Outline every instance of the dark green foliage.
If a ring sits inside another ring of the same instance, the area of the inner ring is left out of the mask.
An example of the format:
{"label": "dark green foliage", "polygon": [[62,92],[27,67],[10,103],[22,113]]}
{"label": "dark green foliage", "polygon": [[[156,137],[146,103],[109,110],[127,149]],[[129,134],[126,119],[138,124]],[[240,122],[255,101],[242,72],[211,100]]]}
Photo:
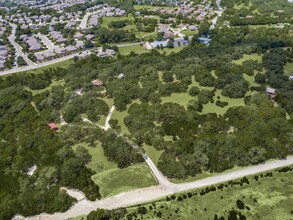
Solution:
{"label": "dark green foliage", "polygon": [[244,210],[243,209],[245,208],[245,204],[240,200],[237,200],[236,202],[238,209]]}
{"label": "dark green foliage", "polygon": [[117,136],[116,133],[108,132],[104,135],[102,142],[102,146],[104,150],[105,156],[107,156],[110,160],[115,161],[118,165],[119,168],[123,168],[127,167],[133,163],[137,163],[145,161],[144,160],[140,152],[136,149],[131,146],[124,138],[120,137]]}
{"label": "dark green foliage", "polygon": [[216,105],[223,108],[224,107],[228,105],[229,103],[228,102],[224,102],[217,100],[216,103]]}

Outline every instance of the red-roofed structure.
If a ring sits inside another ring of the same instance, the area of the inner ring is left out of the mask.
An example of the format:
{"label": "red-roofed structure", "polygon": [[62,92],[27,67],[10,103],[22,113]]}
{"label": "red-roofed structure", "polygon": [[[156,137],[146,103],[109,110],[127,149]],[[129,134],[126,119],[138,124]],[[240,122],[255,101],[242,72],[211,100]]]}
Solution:
{"label": "red-roofed structure", "polygon": [[56,123],[52,122],[53,123],[49,123],[48,125],[51,130],[58,130],[59,129]]}

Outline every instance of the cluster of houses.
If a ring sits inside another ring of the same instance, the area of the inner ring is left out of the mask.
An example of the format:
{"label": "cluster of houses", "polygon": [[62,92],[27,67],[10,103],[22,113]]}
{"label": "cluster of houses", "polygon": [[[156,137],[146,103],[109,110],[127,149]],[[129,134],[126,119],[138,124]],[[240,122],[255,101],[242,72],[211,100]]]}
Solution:
{"label": "cluster of houses", "polygon": [[2,71],[5,67],[5,65],[4,65],[8,56],[8,48],[4,45],[0,45],[0,68]]}
{"label": "cluster of houses", "polygon": [[35,36],[22,35],[19,37],[20,41],[22,41],[28,45],[28,50],[31,51],[37,51],[42,49],[42,45],[40,44]]}
{"label": "cluster of houses", "polygon": [[5,16],[4,19],[20,25],[21,29],[28,29],[26,28],[37,29],[43,27],[49,26],[49,30],[53,28],[56,23],[58,23],[65,24],[65,28],[71,28],[77,25],[76,21],[78,21],[82,18],[83,14],[81,11],[77,11],[79,12],[69,12],[57,14],[54,16],[52,16],[48,14],[44,14],[39,16],[35,15],[31,16],[29,14],[25,13],[17,13],[9,16],[9,15]]}
{"label": "cluster of houses", "polygon": [[115,7],[111,7],[107,4],[100,4],[102,5],[97,5],[92,7],[86,10],[89,12],[98,12],[101,17],[119,16],[124,16],[126,15],[126,11]]}
{"label": "cluster of houses", "polygon": [[64,43],[68,40],[67,39],[63,37],[62,33],[59,31],[53,31],[49,32],[50,39],[51,37],[55,42],[59,44]]}
{"label": "cluster of houses", "polygon": [[53,50],[47,50],[38,52],[34,54],[38,62],[42,62],[47,60],[51,60],[62,56],[71,54],[72,53],[77,51],[78,49],[77,47],[73,46],[69,46],[65,47],[58,47],[52,51]]}
{"label": "cluster of houses", "polygon": [[182,15],[190,19],[196,18],[195,19],[198,21],[202,21],[207,18],[211,18],[216,15],[214,11],[210,9],[210,4],[206,5],[199,4],[196,6],[194,6],[193,2],[190,2],[186,1],[185,4],[182,5],[177,8],[168,9],[164,8],[159,8],[151,9],[151,11],[162,14],[177,15]]}

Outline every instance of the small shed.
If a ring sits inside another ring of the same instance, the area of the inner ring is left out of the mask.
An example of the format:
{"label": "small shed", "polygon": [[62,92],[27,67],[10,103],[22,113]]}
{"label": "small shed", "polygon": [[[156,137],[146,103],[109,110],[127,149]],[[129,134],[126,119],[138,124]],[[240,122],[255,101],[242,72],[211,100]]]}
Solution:
{"label": "small shed", "polygon": [[92,85],[97,86],[103,86],[104,85],[103,81],[99,80],[93,80],[92,83]]}
{"label": "small shed", "polygon": [[59,129],[56,123],[54,122],[52,122],[48,124],[49,128],[52,130],[58,130]]}

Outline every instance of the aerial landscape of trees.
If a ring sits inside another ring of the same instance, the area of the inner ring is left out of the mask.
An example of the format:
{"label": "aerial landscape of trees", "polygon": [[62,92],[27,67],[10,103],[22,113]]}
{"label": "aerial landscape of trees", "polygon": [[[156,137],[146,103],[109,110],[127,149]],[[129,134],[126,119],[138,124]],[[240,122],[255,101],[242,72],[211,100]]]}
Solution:
{"label": "aerial landscape of trees", "polygon": [[[264,24],[262,22],[273,8],[275,2],[268,3],[269,8],[265,9],[255,0],[251,7],[246,0],[222,0],[227,9],[222,18],[229,21],[231,26],[210,30],[208,22],[200,26],[200,35],[210,36],[211,41],[208,46],[198,42],[198,34],[193,37],[190,44],[177,53],[166,54],[154,49],[139,55],[134,52],[124,56],[120,54],[113,58],[100,58],[93,54],[85,58],[75,58],[67,68],[48,68],[38,72],[32,71],[4,76],[0,78],[0,219],[10,219],[17,214],[29,216],[45,212],[50,213],[67,210],[76,200],[69,196],[61,187],[73,188],[82,191],[90,201],[101,198],[100,187],[93,180],[93,175],[97,173],[87,165],[94,158],[83,145],[87,143],[88,149],[96,148],[99,143],[105,158],[116,165],[116,169],[125,169],[135,164],[140,164],[145,161],[142,155],[147,145],[160,154],[156,164],[161,172],[171,180],[184,180],[206,172],[210,173],[221,172],[239,166],[247,166],[262,163],[270,159],[283,159],[293,153],[293,81],[288,79],[293,73],[287,66],[293,62],[293,52],[292,27],[276,28],[270,26],[266,27],[252,28],[246,25]],[[123,42],[132,42],[137,40],[135,34],[122,29],[131,22],[127,19],[119,21],[110,22],[108,28],[91,29],[88,33],[94,33],[98,44],[105,44],[103,49],[110,48],[119,49],[112,43]],[[125,208],[112,211],[98,210],[89,214],[88,219],[118,219],[126,216]],[[136,19],[135,24],[141,31],[152,31],[157,19]],[[234,7],[241,4],[264,14],[247,22],[240,18],[250,15],[245,9],[236,11]],[[229,215],[240,218],[244,206],[243,199],[237,197],[234,204],[238,211],[228,210]],[[105,120],[113,104],[115,108],[116,117],[110,120],[111,129],[104,131]],[[133,12],[133,3],[128,1],[114,3]],[[267,86],[276,89],[276,96],[273,98],[265,93]],[[202,191],[203,195],[215,191],[215,186]],[[141,207],[136,211],[142,215],[147,214],[146,208]],[[286,10],[284,2],[284,19],[286,19],[292,7]],[[178,197],[176,201],[183,201],[190,197],[188,195]],[[248,184],[246,179],[233,185]],[[161,219],[163,213],[157,211],[156,216]],[[94,85],[93,80],[103,82],[99,85]],[[50,123],[57,126],[53,129],[48,127]],[[215,219],[222,218],[215,213]],[[18,58],[19,64],[25,61]],[[273,18],[267,22],[275,23]]]}

